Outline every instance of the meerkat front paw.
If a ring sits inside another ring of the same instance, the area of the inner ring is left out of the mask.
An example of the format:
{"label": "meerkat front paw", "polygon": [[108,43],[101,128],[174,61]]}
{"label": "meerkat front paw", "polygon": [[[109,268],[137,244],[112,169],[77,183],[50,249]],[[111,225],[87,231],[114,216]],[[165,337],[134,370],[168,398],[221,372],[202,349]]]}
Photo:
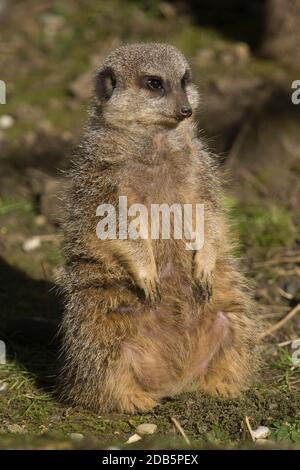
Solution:
{"label": "meerkat front paw", "polygon": [[199,273],[195,274],[194,275],[194,279],[197,290],[197,293],[201,300],[210,301],[212,297],[213,291],[213,272],[202,269]]}
{"label": "meerkat front paw", "polygon": [[215,262],[214,258],[210,257],[204,257],[204,255],[197,252],[195,256],[194,270],[193,275],[195,284],[197,288],[197,292],[201,299],[206,301],[210,301],[212,297],[213,293],[214,272]]}
{"label": "meerkat front paw", "polygon": [[152,275],[152,276],[148,274],[142,274],[138,280],[138,285],[143,291],[145,295],[146,300],[150,302],[151,303],[155,303],[161,300],[161,296],[160,285],[159,280],[157,274]]}
{"label": "meerkat front paw", "polygon": [[221,397],[229,399],[231,398],[235,398],[239,396],[243,390],[238,383],[230,382],[221,379],[219,380],[214,380],[203,383],[200,388],[205,392],[213,396],[217,397]]}

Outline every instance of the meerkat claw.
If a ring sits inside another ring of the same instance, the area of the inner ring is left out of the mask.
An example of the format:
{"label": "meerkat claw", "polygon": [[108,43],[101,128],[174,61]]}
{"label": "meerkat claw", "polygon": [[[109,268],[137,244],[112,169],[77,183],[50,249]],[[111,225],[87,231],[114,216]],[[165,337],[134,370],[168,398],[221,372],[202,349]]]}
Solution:
{"label": "meerkat claw", "polygon": [[161,300],[161,295],[159,283],[158,279],[150,280],[146,278],[145,277],[141,283],[141,287],[144,292],[146,301],[147,301],[152,304],[153,304]]}
{"label": "meerkat claw", "polygon": [[206,276],[203,270],[199,278],[196,282],[197,293],[199,298],[203,301],[210,302],[212,298],[213,292],[213,277],[212,273],[206,274]]}

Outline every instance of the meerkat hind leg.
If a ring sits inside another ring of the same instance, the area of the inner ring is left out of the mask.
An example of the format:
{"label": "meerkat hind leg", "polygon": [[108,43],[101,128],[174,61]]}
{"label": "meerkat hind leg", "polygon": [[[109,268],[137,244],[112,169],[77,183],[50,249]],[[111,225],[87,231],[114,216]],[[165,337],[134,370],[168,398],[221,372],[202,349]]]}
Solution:
{"label": "meerkat hind leg", "polygon": [[211,395],[229,397],[236,397],[249,386],[249,378],[252,374],[252,367],[248,364],[251,364],[249,347],[238,340],[235,329],[241,326],[236,327],[234,323],[234,315],[230,319],[230,314],[226,319],[226,324],[227,333],[217,353],[212,360],[204,377],[200,384],[201,389]]}
{"label": "meerkat hind leg", "polygon": [[129,364],[123,359],[121,366],[122,372],[116,376],[114,373],[113,378],[112,387],[114,391],[113,395],[115,396],[116,408],[125,413],[144,412],[150,411],[153,408],[158,404],[154,397],[150,393],[143,389],[134,375],[133,371]]}

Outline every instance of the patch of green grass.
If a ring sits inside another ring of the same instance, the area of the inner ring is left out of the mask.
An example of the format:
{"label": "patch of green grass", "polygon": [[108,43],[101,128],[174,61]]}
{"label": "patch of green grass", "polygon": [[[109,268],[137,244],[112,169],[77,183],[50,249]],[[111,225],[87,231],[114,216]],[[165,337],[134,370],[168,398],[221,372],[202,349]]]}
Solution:
{"label": "patch of green grass", "polygon": [[288,248],[291,247],[296,237],[297,231],[290,212],[286,209],[273,203],[266,205],[262,205],[245,203],[241,203],[237,198],[231,197],[226,197],[224,203],[227,208],[232,219],[238,230],[243,251],[250,248],[254,249],[258,254],[266,256],[277,250],[279,248],[284,247]]}
{"label": "patch of green grass", "polygon": [[[299,394],[280,388],[258,387],[244,394],[238,399],[225,399],[209,397],[199,392],[184,394],[167,401],[149,413],[141,415],[133,415],[113,414],[100,416],[83,409],[61,402],[52,393],[52,388],[44,389],[40,384],[41,375],[50,374],[53,366],[50,356],[33,349],[26,352],[28,368],[16,357],[25,358],[24,349],[19,345],[15,353],[16,359],[0,367],[0,383],[7,383],[6,391],[1,392],[0,411],[1,420],[0,429],[1,441],[0,446],[34,448],[46,446],[55,448],[60,446],[74,448],[78,447],[104,448],[115,445],[121,448],[128,448],[125,443],[129,436],[135,433],[137,425],[144,422],[157,423],[158,431],[153,437],[146,437],[129,448],[131,449],[146,448],[185,448],[184,440],[174,430],[171,420],[172,415],[177,418],[195,448],[246,446],[251,445],[244,423],[245,416],[250,416],[253,429],[263,424],[269,426],[272,431],[272,439],[284,443],[299,443],[299,426],[295,418],[299,409]],[[85,439],[80,443],[73,443],[70,433],[81,433]],[[10,426],[16,424],[22,428],[22,436]],[[279,362],[281,368],[290,363],[283,357]],[[35,363],[35,372],[33,373],[33,363]]]}
{"label": "patch of green grass", "polygon": [[[51,277],[52,269],[62,265],[63,259],[59,236],[55,238],[54,230],[52,226],[46,223],[41,227],[35,222],[38,209],[35,202],[32,197],[20,197],[13,198],[0,198],[0,213],[1,223],[0,234],[6,237],[6,243],[2,255],[9,260],[9,265],[13,268],[20,270],[32,277],[39,278]],[[32,252],[25,252],[22,245],[25,240],[34,236],[39,236],[43,237],[43,235],[54,235],[53,241],[43,241],[42,237],[41,246]]]}
{"label": "patch of green grass", "polygon": [[[294,388],[294,384],[298,384],[300,380],[300,366],[294,364],[292,355],[287,348],[282,347],[278,347],[276,353],[275,357],[270,365],[272,369],[278,373],[276,380],[278,386],[280,386],[288,390],[292,390]],[[296,393],[299,393],[299,390],[297,389]]]}
{"label": "patch of green grass", "polygon": [[31,202],[25,199],[13,200],[15,199],[7,198],[0,198],[0,216],[4,216],[11,213],[15,211],[21,211],[27,213],[31,213],[33,209],[33,206]]}
{"label": "patch of green grass", "polygon": [[62,265],[64,260],[61,248],[58,244],[50,243],[46,243],[43,247],[43,255],[44,259],[49,265],[54,266],[60,266]]}
{"label": "patch of green grass", "polygon": [[187,28],[184,28],[177,33],[177,34],[172,37],[172,42],[188,56],[194,56],[200,48],[209,47],[215,47],[217,43],[221,41],[224,42],[225,40],[220,33],[213,29],[203,27],[201,28],[191,25]]}
{"label": "patch of green grass", "polygon": [[245,70],[246,75],[249,75],[255,77],[260,77],[273,80],[272,79],[274,78],[274,74],[282,69],[281,68],[275,61],[263,59],[255,57],[249,63]]}
{"label": "patch of green grass", "polygon": [[284,422],[286,423],[276,423],[274,424],[274,428],[272,430],[272,437],[278,441],[291,442],[296,444],[300,444],[300,422],[292,423]]}
{"label": "patch of green grass", "polygon": [[13,198],[10,197],[6,198],[7,197],[0,199],[1,234],[8,235],[15,233],[20,233],[22,227],[23,229],[27,226],[32,226],[34,218],[35,212],[34,205],[32,201],[26,198],[19,197]]}
{"label": "patch of green grass", "polygon": [[230,437],[226,431],[219,426],[213,426],[213,427],[210,432],[209,431],[206,435],[207,441],[215,445],[222,446],[220,445],[225,444],[227,445],[231,442]]}
{"label": "patch of green grass", "polygon": [[[245,415],[250,415],[253,427],[263,424],[269,425],[273,431],[273,439],[297,443],[299,427],[293,420],[299,401],[296,396],[260,389],[248,393],[239,399],[229,400],[211,398],[199,393],[184,394],[157,407],[152,413],[134,416],[116,414],[104,416],[99,416],[77,407],[70,408],[67,404],[59,403],[55,397],[37,387],[35,377],[14,361],[0,368],[0,380],[9,384],[2,396],[0,404],[0,413],[3,423],[0,427],[1,438],[14,435],[12,431],[8,432],[10,424],[17,424],[23,428],[24,436],[22,441],[28,442],[34,438],[37,440],[48,437],[52,439],[70,442],[70,434],[75,432],[83,434],[87,439],[93,439],[92,447],[103,447],[116,444],[123,448],[130,435],[134,434],[137,424],[144,422],[152,422],[158,424],[158,433],[152,438],[146,438],[131,448],[162,448],[164,444],[169,448],[184,448],[184,441],[174,432],[170,417],[175,415],[196,447],[226,447],[232,445],[247,444],[249,438],[243,424]],[[15,434],[16,443],[19,437]],[[285,421],[291,424],[286,426]]]}

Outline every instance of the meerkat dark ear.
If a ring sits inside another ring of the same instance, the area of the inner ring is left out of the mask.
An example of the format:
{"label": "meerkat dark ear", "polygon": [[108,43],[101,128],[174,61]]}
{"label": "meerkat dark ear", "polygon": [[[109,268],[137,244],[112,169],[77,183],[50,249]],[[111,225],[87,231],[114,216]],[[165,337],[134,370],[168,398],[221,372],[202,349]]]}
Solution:
{"label": "meerkat dark ear", "polygon": [[95,87],[98,98],[106,100],[109,100],[112,95],[114,90],[116,86],[116,77],[114,72],[111,67],[107,67],[101,70],[100,70],[96,77],[96,82]]}

